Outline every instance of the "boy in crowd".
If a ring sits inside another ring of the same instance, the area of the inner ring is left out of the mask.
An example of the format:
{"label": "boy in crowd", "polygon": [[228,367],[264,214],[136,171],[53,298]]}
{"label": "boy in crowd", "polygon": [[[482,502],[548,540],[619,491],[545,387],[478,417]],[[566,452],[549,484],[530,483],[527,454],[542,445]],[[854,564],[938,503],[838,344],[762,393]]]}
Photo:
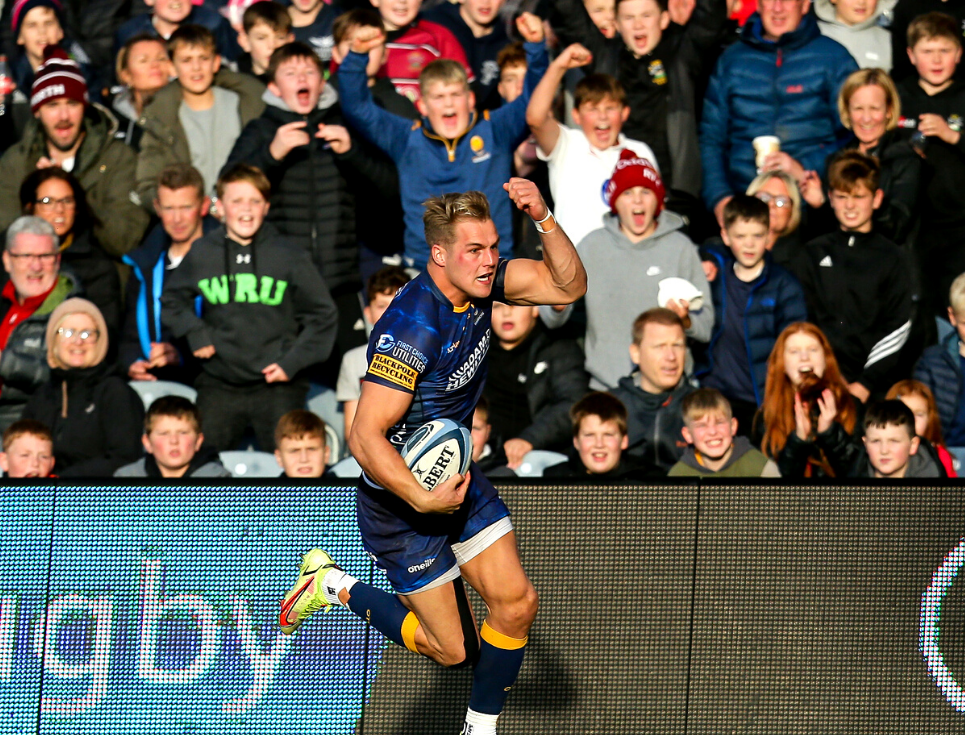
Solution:
{"label": "boy in crowd", "polygon": [[238,58],[238,71],[255,76],[261,82],[266,85],[271,81],[267,74],[272,53],[278,48],[294,40],[291,17],[283,5],[270,1],[255,2],[245,9],[242,20],[243,30],[238,33],[238,43],[245,53]]}
{"label": "boy in crowd", "polygon": [[203,447],[204,437],[201,428],[201,415],[196,405],[184,397],[171,395],[156,399],[149,408],[145,416],[142,440],[146,456],[135,462],[120,468],[114,473],[114,477],[134,477],[179,478],[183,477],[210,478],[231,477],[231,473],[224,467],[213,448]]}
{"label": "boy in crowd", "polygon": [[671,298],[666,304],[686,330],[686,335],[704,343],[709,340],[714,323],[714,311],[711,295],[696,247],[681,230],[683,223],[679,215],[663,209],[665,192],[662,180],[650,161],[638,157],[630,150],[624,150],[606,188],[610,212],[604,219],[604,227],[593,232],[580,243],[579,252],[590,279],[595,285],[586,294],[587,326],[585,349],[591,388],[613,388],[628,372],[626,337],[636,316],[659,305],[658,297],[663,280],[674,276],[688,281],[701,296],[701,309],[690,312],[690,301]]}
{"label": "boy in crowd", "polygon": [[585,480],[622,478],[640,469],[626,458],[625,452],[628,447],[627,423],[628,424],[627,410],[621,402],[611,394],[596,392],[586,395],[570,409],[573,446],[577,454],[568,461],[546,468],[543,473],[543,477],[560,478],[564,477],[581,478]]}
{"label": "boy in crowd", "polygon": [[720,234],[725,248],[712,244],[704,248],[705,255],[717,266],[717,275],[710,285],[714,303],[715,326],[702,363],[695,372],[702,386],[717,389],[726,397],[742,434],[750,435],[754,414],[763,402],[768,360],[778,335],[792,322],[807,321],[807,307],[801,286],[793,275],[774,261],[766,247],[769,227],[769,206],[755,197],[738,193],[724,207],[724,224]]}
{"label": "boy in crowd", "polygon": [[[368,368],[367,353],[368,344],[364,344],[347,351],[342,359],[336,389],[336,399],[342,403],[344,419],[344,436],[349,437],[361,391],[361,382]],[[391,303],[395,296],[411,278],[401,266],[388,266],[379,270],[369,278],[366,288],[367,305],[363,309],[367,335]]]}
{"label": "boy in crowd", "polygon": [[184,344],[175,347],[170,331],[161,326],[160,299],[170,274],[180,265],[196,240],[215,229],[219,222],[209,215],[210,199],[205,194],[204,181],[199,172],[188,164],[178,163],[166,167],[158,178],[155,211],[160,221],[149,233],[140,247],[123,257],[123,261],[133,269],[134,278],[128,280],[126,292],[126,314],[119,349],[119,364],[127,367],[128,379],[142,381],[165,380],[193,384],[199,367]]}
{"label": "boy in crowd", "polygon": [[216,43],[218,53],[230,60],[237,58],[239,51],[234,32],[228,20],[221,14],[208,5],[200,5],[182,0],[143,0],[151,12],[136,15],[121,25],[115,35],[115,52],[131,37],[145,32],[169,41],[173,34],[184,25],[196,25],[204,27],[210,31]]}
{"label": "boy in crowd", "polygon": [[930,443],[916,436],[913,412],[901,401],[896,399],[873,402],[865,413],[863,442],[865,451],[852,473],[852,477],[869,477],[889,479],[945,477],[945,473]]}
{"label": "boy in crowd", "polygon": [[21,103],[27,103],[35,73],[44,62],[44,49],[49,45],[60,45],[78,64],[89,83],[91,79],[90,60],[80,44],[65,38],[65,28],[62,4],[57,0],[20,0],[13,3],[10,17],[13,36],[19,52],[13,56],[11,70],[17,89],[10,100],[17,104],[18,112],[22,109]]}
{"label": "boy in crowd", "polygon": [[883,0],[815,0],[814,11],[818,21],[818,26],[822,34],[837,41],[846,48],[861,68],[879,68],[889,72],[892,67],[892,39],[888,28],[881,25],[882,16],[893,9],[894,3]]}
{"label": "boy in crowd", "polygon": [[338,2],[327,3],[323,0],[291,0],[288,10],[291,19],[292,31],[295,40],[305,43],[312,47],[322,63],[327,65],[332,57],[333,43],[332,24],[338,13]]}
{"label": "boy in crowd", "polygon": [[738,420],[732,416],[731,407],[726,398],[717,390],[710,388],[701,388],[684,398],[682,405],[684,425],[681,432],[688,445],[681,459],[669,471],[668,476],[753,478],[764,477],[781,477],[777,465],[752,446],[746,437],[737,436]]}
{"label": "boy in crowd", "polygon": [[144,130],[137,166],[137,190],[142,206],[150,209],[156,196],[157,178],[165,166],[175,163],[192,164],[204,177],[206,195],[213,195],[218,175],[244,126],[263,112],[265,105],[261,98],[265,87],[251,76],[221,69],[221,57],[217,51],[214,35],[205,27],[185,24],[172,34],[167,46],[177,79],[159,91],[143,113]]}
{"label": "boy in crowd", "polygon": [[383,36],[374,28],[363,28],[355,33],[351,51],[338,72],[344,114],[352,127],[388,154],[398,168],[405,222],[405,255],[407,264],[421,270],[426,267],[430,250],[425,241],[422,217],[425,201],[440,192],[478,190],[487,195],[503,252],[512,253],[512,207],[502,188],[511,175],[512,153],[526,132],[525,111],[529,100],[528,91],[535,87],[547,67],[542,24],[533,14],[523,13],[516,25],[527,40],[526,49],[528,62],[527,79],[523,96],[491,113],[480,115],[475,111],[475,100],[462,65],[450,59],[438,59],[427,66],[420,76],[423,97],[416,102],[423,119],[419,125],[383,110],[372,101],[365,70],[369,51],[383,42]]}
{"label": "boy in crowd", "polygon": [[829,200],[839,224],[839,230],[812,241],[799,251],[790,264],[790,269],[798,278],[803,288],[811,321],[821,328],[829,340],[852,395],[865,403],[873,393],[884,393],[894,381],[900,353],[911,331],[913,289],[906,255],[900,247],[873,231],[872,219],[884,196],[879,187],[880,165],[875,158],[850,149],[836,156],[828,167]]}
{"label": "boy in crowd", "polygon": [[926,384],[933,392],[941,424],[943,438],[949,447],[965,447],[965,272],[955,277],[948,295],[950,305],[947,312],[948,318],[954,329],[938,344],[926,348],[914,369],[914,378]]}
{"label": "boy in crowd", "polygon": [[630,112],[623,86],[611,76],[597,74],[589,75],[578,82],[575,91],[573,118],[580,129],[570,128],[556,121],[552,114],[554,97],[566,71],[584,66],[590,62],[590,53],[577,43],[568,47],[551,63],[547,72],[534,91],[527,110],[527,121],[537,141],[539,158],[548,162],[550,187],[555,207],[560,214],[559,222],[577,246],[591,232],[602,226],[604,216],[610,208],[606,196],[606,186],[623,151],[630,150],[656,168],[656,160],[650,147],[639,141],[626,138],[620,131]]}
{"label": "boy in crowd", "polygon": [[[304,406],[308,388],[307,380],[299,375],[306,367],[329,357],[335,337],[337,312],[325,284],[304,250],[288,243],[265,218],[269,209],[270,185],[263,172],[253,167],[240,163],[223,174],[218,183],[218,193],[224,206],[224,225],[198,240],[173,275],[162,295],[162,321],[176,338],[186,338],[195,357],[202,361],[202,372],[196,382],[199,409],[205,418],[210,444],[220,451],[235,448],[248,425],[253,428],[261,451],[274,451],[274,430],[282,414]],[[196,312],[196,298],[202,298],[201,317]]]}
{"label": "boy in crowd", "polygon": [[325,422],[315,414],[305,409],[295,409],[282,416],[277,425],[274,436],[276,449],[274,453],[276,460],[283,469],[283,476],[299,479],[320,478],[325,474],[330,458],[330,448],[327,443]]}
{"label": "boy in crowd", "polygon": [[922,283],[930,285],[922,292],[930,313],[944,314],[943,300],[954,277],[965,270],[965,249],[960,246],[965,237],[965,137],[961,134],[965,115],[965,83],[953,78],[963,53],[961,27],[953,18],[942,13],[929,13],[915,18],[908,27],[908,55],[917,73],[898,84],[903,120],[917,131],[911,141],[923,158],[920,186],[920,230],[917,239],[918,258],[922,271]]}
{"label": "boy in crowd", "polygon": [[55,477],[52,473],[55,462],[51,432],[43,423],[30,419],[21,419],[10,425],[4,432],[2,438],[2,446],[3,450],[0,454],[0,466],[6,478],[36,478]]}

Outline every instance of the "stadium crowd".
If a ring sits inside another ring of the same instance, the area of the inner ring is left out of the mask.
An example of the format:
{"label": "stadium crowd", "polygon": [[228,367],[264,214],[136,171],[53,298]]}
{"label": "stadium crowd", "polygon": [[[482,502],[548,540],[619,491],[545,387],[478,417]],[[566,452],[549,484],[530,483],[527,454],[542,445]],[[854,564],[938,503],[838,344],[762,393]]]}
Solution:
{"label": "stadium crowd", "polygon": [[319,477],[342,457],[372,350],[366,336],[400,289],[427,264],[422,202],[445,192],[477,190],[487,194],[503,257],[541,257],[534,228],[502,190],[512,175],[532,179],[579,251],[589,276],[586,298],[567,308],[494,304],[487,384],[472,419],[474,458],[488,475],[507,476],[552,456],[544,476],[589,481],[667,476],[786,477],[953,477],[965,440],[965,87],[961,79],[965,3],[918,0],[687,0],[344,0],[236,1],[7,0],[0,14],[0,226],[5,232],[0,310],[0,466],[8,476],[228,477],[218,453],[251,446],[272,453],[290,477]]}

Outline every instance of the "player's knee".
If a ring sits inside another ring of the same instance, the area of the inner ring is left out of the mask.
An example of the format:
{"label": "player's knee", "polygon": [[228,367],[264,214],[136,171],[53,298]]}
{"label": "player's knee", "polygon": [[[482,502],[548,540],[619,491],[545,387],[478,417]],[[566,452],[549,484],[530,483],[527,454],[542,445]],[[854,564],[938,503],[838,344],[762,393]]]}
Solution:
{"label": "player's knee", "polygon": [[435,660],[444,667],[451,668],[459,667],[466,664],[468,659],[465,645],[461,644],[453,643],[443,647],[439,650],[439,654]]}
{"label": "player's knee", "polygon": [[538,595],[533,585],[529,584],[511,598],[503,601],[493,613],[498,617],[502,625],[521,634],[525,634],[535,619],[539,605]]}

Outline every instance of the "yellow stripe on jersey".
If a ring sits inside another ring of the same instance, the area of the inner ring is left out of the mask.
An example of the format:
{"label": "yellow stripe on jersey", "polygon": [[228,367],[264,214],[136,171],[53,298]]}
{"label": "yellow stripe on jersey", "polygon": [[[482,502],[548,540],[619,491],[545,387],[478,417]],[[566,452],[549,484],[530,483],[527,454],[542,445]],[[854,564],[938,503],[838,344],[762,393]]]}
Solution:
{"label": "yellow stripe on jersey", "polygon": [[414,612],[410,611],[403,621],[401,629],[401,635],[406,648],[413,652],[418,652],[415,641],[415,635],[420,623]]}
{"label": "yellow stripe on jersey", "polygon": [[506,650],[517,650],[522,648],[528,643],[528,637],[521,639],[513,638],[504,634],[500,633],[489,626],[488,621],[484,621],[480,633],[482,639],[494,647]]}
{"label": "yellow stripe on jersey", "polygon": [[375,354],[368,369],[368,373],[374,376],[380,377],[410,390],[414,390],[418,372],[402,362],[381,354]]}

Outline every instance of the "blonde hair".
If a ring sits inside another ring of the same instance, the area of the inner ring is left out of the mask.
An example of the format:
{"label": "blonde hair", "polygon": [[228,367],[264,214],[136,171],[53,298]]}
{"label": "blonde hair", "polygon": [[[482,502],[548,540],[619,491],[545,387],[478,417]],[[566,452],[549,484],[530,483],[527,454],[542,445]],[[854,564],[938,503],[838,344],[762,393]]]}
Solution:
{"label": "blonde hair", "polygon": [[775,178],[779,179],[785,184],[792,203],[792,211],[787,226],[781,235],[785,235],[795,231],[799,225],[801,219],[802,199],[796,181],[788,174],[782,171],[768,171],[760,174],[751,182],[746,191],[748,195],[755,196],[770,180]]}
{"label": "blonde hair", "polygon": [[949,295],[949,303],[957,316],[960,312],[965,312],[965,272],[955,278],[951,285]]}
{"label": "blonde hair", "polygon": [[437,244],[448,246],[455,242],[455,226],[460,221],[470,219],[485,221],[491,220],[491,213],[487,197],[484,193],[477,191],[470,191],[463,193],[450,193],[424,201],[425,211],[423,217],[426,242],[431,246]]}
{"label": "blonde hair", "polygon": [[468,78],[465,69],[460,62],[450,59],[436,59],[425,66],[419,76],[419,86],[421,94],[426,95],[429,85],[439,82],[446,84],[463,84],[468,91],[469,87]]}
{"label": "blonde hair", "polygon": [[842,124],[848,129],[852,129],[852,122],[848,107],[852,96],[861,88],[865,86],[877,86],[885,92],[887,113],[886,130],[891,130],[897,128],[901,115],[901,106],[899,94],[893,81],[884,70],[877,68],[866,68],[854,72],[847,78],[838,95],[838,110]]}

